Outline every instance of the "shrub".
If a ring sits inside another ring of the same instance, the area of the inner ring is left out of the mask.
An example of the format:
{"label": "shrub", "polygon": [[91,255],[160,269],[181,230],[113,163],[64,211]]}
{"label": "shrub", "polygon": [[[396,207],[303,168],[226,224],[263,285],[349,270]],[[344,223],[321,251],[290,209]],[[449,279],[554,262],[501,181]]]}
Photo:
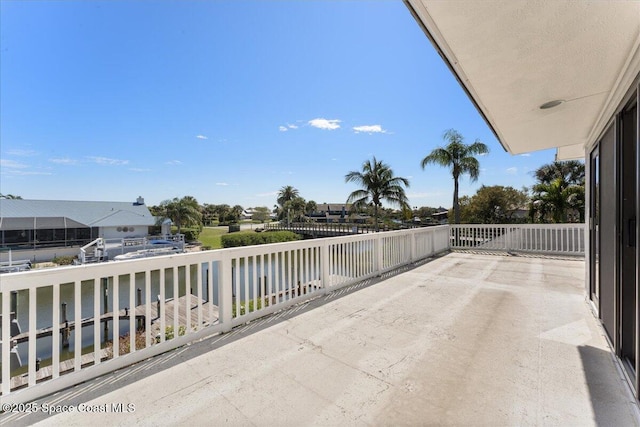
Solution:
{"label": "shrub", "polygon": [[75,258],[75,256],[58,256],[54,258],[53,258],[52,262],[59,265],[72,265]]}
{"label": "shrub", "polygon": [[225,248],[246,246],[284,242],[297,240],[301,240],[302,236],[289,231],[271,231],[269,232],[264,232],[260,233],[252,232],[247,232],[225,235],[221,236],[222,247]]}
{"label": "shrub", "polygon": [[186,243],[187,242],[192,242],[197,240],[200,233],[200,230],[199,230],[195,228],[183,228],[181,231],[182,234],[184,234]]}

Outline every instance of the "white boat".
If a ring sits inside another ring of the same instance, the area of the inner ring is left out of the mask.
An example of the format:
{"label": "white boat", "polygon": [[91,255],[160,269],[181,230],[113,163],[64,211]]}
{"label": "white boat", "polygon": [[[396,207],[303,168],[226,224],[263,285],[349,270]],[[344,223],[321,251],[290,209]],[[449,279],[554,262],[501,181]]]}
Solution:
{"label": "white boat", "polygon": [[166,247],[164,248],[159,248],[147,249],[139,250],[115,256],[113,259],[117,261],[122,260],[127,260],[158,256],[166,255],[170,255],[183,252],[182,250],[176,247]]}

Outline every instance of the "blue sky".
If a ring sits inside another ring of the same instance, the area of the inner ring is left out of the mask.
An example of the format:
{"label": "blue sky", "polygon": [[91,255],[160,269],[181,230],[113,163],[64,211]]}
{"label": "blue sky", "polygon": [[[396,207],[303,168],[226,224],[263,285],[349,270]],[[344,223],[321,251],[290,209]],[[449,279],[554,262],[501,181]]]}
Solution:
{"label": "blue sky", "polygon": [[201,203],[273,207],[278,189],[288,184],[297,188],[303,198],[321,203],[344,202],[355,185],[344,183],[344,176],[373,155],[389,164],[398,176],[409,178],[411,185],[407,192],[412,206],[451,206],[453,184],[449,171],[437,166],[420,169],[420,160],[443,142],[442,134],[451,127],[463,134],[468,144],[479,138],[492,150],[480,159],[482,171],[477,183],[461,180],[461,195],[474,193],[481,184],[520,187],[533,184],[531,171],[555,157],[550,150],[515,157],[505,152],[401,1],[306,2],[280,1],[137,1],[1,1],[0,8],[0,192],[36,199],[133,201],[142,195],[150,206],[169,198],[193,195]]}

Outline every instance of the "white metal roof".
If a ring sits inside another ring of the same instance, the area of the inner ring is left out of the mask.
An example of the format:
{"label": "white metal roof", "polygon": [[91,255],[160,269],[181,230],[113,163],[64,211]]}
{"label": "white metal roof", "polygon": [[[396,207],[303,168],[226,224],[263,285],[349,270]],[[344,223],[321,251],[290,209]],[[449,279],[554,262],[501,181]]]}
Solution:
{"label": "white metal roof", "polygon": [[33,228],[35,224],[60,224],[62,220],[66,219],[68,227],[102,227],[125,226],[150,226],[156,224],[146,205],[126,202],[67,201],[47,200],[0,199],[0,229],[22,229],[24,224],[32,226],[26,228]]}
{"label": "white metal roof", "polygon": [[[631,84],[640,72],[640,1],[600,1],[462,0],[454,1],[404,0],[407,5],[485,118],[506,150],[514,154],[559,147],[559,157],[584,156],[584,146],[597,139]],[[555,108],[540,110],[540,105],[553,100],[566,101]]]}

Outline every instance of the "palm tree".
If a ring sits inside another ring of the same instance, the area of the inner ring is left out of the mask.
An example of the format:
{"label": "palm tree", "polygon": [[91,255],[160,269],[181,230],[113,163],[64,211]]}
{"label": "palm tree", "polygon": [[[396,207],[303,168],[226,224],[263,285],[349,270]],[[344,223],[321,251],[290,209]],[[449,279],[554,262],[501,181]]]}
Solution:
{"label": "palm tree", "polygon": [[285,202],[292,200],[299,196],[299,191],[292,186],[283,186],[278,193],[277,202],[282,208]]}
{"label": "palm tree", "polygon": [[347,203],[353,203],[352,210],[359,210],[365,208],[372,203],[374,210],[374,216],[375,230],[378,231],[378,210],[382,205],[382,201],[385,200],[390,204],[405,209],[409,207],[408,199],[406,195],[403,186],[409,188],[409,181],[405,178],[399,177],[395,177],[393,171],[387,164],[377,160],[374,155],[372,160],[365,161],[362,166],[362,172],[358,171],[351,171],[345,177],[345,182],[354,182],[362,188],[352,192],[347,199]]}
{"label": "palm tree", "polygon": [[177,197],[171,200],[166,200],[161,203],[165,210],[165,214],[167,218],[171,219],[178,229],[177,232],[180,233],[182,226],[195,226],[199,228],[202,226],[202,215],[200,210],[200,206],[195,198],[191,196],[186,196],[180,199]]}
{"label": "palm tree", "polygon": [[555,179],[559,178],[567,185],[584,185],[585,181],[585,166],[583,162],[574,160],[568,161],[557,161],[541,166],[532,173],[540,183],[551,184]]}
{"label": "palm tree", "polygon": [[557,161],[543,165],[533,172],[538,182],[533,188],[533,195],[530,215],[533,221],[537,218],[543,221],[549,219],[555,222],[566,222],[568,210],[578,211],[580,221],[584,221],[585,197],[585,166],[583,162],[572,160],[574,161]]}
{"label": "palm tree", "polygon": [[584,199],[585,193],[584,186],[569,184],[563,181],[562,177],[558,177],[550,183],[540,183],[533,186],[532,207],[532,217],[538,216],[542,221],[550,217],[554,223],[563,223],[567,222],[567,214],[569,210],[574,210],[578,211],[580,223],[584,221]]}
{"label": "palm tree", "polygon": [[464,144],[464,137],[454,129],[450,129],[445,132],[443,138],[449,143],[444,147],[439,147],[435,149],[421,161],[422,170],[429,164],[433,163],[445,167],[450,167],[454,182],[453,206],[454,212],[454,223],[458,224],[460,221],[460,214],[458,193],[459,191],[459,177],[464,174],[469,174],[472,183],[477,181],[480,172],[479,161],[473,156],[489,153],[489,148],[477,139],[473,144],[469,145]]}

